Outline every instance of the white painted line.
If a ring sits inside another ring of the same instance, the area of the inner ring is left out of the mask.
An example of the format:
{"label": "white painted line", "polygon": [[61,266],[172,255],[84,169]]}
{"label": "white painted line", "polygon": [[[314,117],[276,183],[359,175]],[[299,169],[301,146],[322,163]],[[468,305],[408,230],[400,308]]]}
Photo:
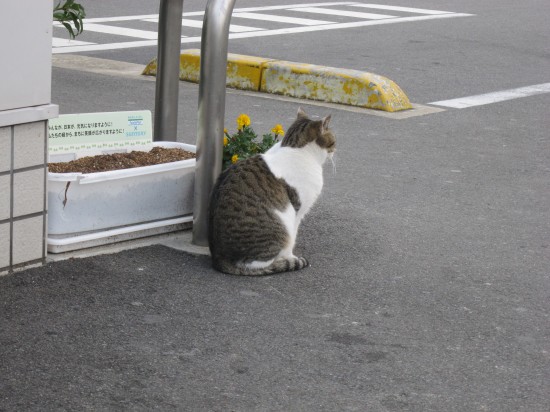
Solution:
{"label": "white painted line", "polygon": [[[232,32],[249,32],[265,30],[264,28],[253,27],[249,26],[245,26],[230,24],[229,31]],[[188,19],[182,18],[182,26],[186,27],[197,28],[202,29],[203,25],[203,21],[199,20]],[[144,21],[158,23],[159,18],[158,17],[154,18],[141,19]]]}
{"label": "white painted line", "polygon": [[[405,17],[389,19],[373,20],[331,24],[315,26],[304,26],[254,32],[234,33],[229,33],[229,39],[236,39],[279,35],[312,32],[319,31],[362,27],[398,23],[422,21],[446,18],[452,18],[472,16],[472,14],[460,13],[450,13],[439,15],[426,15],[410,17]],[[120,49],[153,46],[157,44],[156,40],[144,40],[139,41],[115,43],[54,48],[52,52],[55,54]],[[201,39],[199,35],[182,39],[182,44],[199,43]]]}
{"label": "white painted line", "polygon": [[252,12],[257,11],[280,10],[290,10],[294,8],[301,7],[311,7],[334,6],[345,6],[355,4],[355,2],[325,2],[323,3],[290,4],[286,5],[272,6],[253,7],[236,9],[235,8],[234,12]]}
{"label": "white painted line", "polygon": [[[233,12],[248,12],[272,10],[283,10],[307,6],[313,7],[320,6],[343,6],[355,4],[355,2],[323,2],[325,3],[299,4],[295,4],[275,6],[271,6],[253,7],[234,9]],[[100,23],[113,22],[139,20],[158,19],[159,15],[157,14],[151,14],[147,15],[121,16],[96,18],[87,18],[83,21],[86,23]],[[204,15],[204,11],[196,11],[194,12],[188,12],[182,13],[183,17],[201,16]],[[53,26],[62,27],[60,23],[55,22]]]}
{"label": "white painted line", "polygon": [[[235,39],[266,36],[312,32],[318,31],[354,28],[390,24],[408,22],[424,21],[436,19],[449,18],[472,16],[471,14],[457,13],[451,13],[453,14],[435,15],[428,15],[387,19],[361,21],[314,26],[307,26],[284,28],[283,29],[267,30],[261,32],[251,33],[235,33],[229,35],[229,39]],[[191,38],[182,40],[183,43],[187,43]]]}
{"label": "white painted line", "polygon": [[[182,18],[182,26],[196,28],[201,28],[201,30],[203,26],[203,22],[202,20],[198,20],[188,19]],[[157,24],[158,23],[158,19],[156,19]]]}
{"label": "white painted line", "polygon": [[80,52],[93,51],[115,50],[120,49],[143,47],[152,46],[157,46],[157,40],[143,40],[141,41],[133,41],[116,43],[100,44],[89,45],[79,46],[71,46],[59,48],[54,48],[52,51],[53,54],[59,54]]}
{"label": "white painted line", "polygon": [[284,23],[297,24],[307,26],[312,26],[317,25],[334,23],[335,22],[328,21],[308,19],[274,15],[270,14],[266,14],[247,12],[238,12],[232,14],[232,18],[241,18],[258,20],[276,22]]}
{"label": "white painted line", "polygon": [[85,31],[90,32],[90,31],[95,32],[138,38],[156,40],[159,33],[153,31],[149,31],[127,28],[100,24],[90,23],[86,22],[85,27]]}
{"label": "white painted line", "polygon": [[323,14],[337,16],[341,16],[358,18],[363,19],[384,19],[393,18],[397,16],[377,14],[359,12],[340,10],[331,9],[316,7],[301,7],[299,8],[294,8],[291,10],[296,11],[310,13]]}
{"label": "white painted line", "polygon": [[550,93],[550,83],[545,83],[541,84],[524,87],[491,93],[490,93],[471,96],[448,100],[433,102],[428,104],[459,109],[490,104],[515,99],[537,95],[539,94]]}
{"label": "white painted line", "polygon": [[[158,14],[150,14],[146,15],[122,16],[111,17],[91,18],[84,18],[84,24],[97,23],[117,22],[124,21],[144,20],[150,18],[158,18]],[[60,24],[58,23],[54,23],[54,27]]]}
{"label": "white painted line", "polygon": [[377,4],[367,4],[358,3],[354,4],[350,4],[350,6],[357,7],[377,9],[403,12],[423,14],[430,15],[435,15],[451,13],[452,12],[434,10],[404,7],[383,5]]}
{"label": "white painted line", "polygon": [[262,28],[247,26],[238,25],[234,24],[230,24],[229,29],[229,33],[247,32],[262,31],[267,29]]}
{"label": "white painted line", "polygon": [[69,39],[71,38],[59,38],[53,37],[52,40],[52,46],[55,47],[59,47],[78,46],[94,44],[94,43],[80,41]]}
{"label": "white painted line", "polygon": [[[230,24],[229,28],[229,32],[248,32],[264,30],[263,28],[259,28],[255,27],[245,26]],[[202,29],[203,25],[203,21],[194,20],[190,19],[182,19],[182,25],[186,27],[198,28]]]}

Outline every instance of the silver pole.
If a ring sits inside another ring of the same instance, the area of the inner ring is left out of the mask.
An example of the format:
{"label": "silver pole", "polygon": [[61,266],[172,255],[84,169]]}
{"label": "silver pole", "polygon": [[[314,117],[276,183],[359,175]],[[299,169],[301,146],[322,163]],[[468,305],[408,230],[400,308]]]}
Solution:
{"label": "silver pole", "polygon": [[158,36],[157,68],[154,125],[154,131],[153,136],[155,141],[176,141],[177,135],[177,126],[180,58],[182,22],[183,0],[161,0],[159,13]]}
{"label": "silver pole", "polygon": [[197,157],[194,192],[193,244],[200,246],[208,246],[207,225],[207,212],[210,194],[214,183],[221,171],[223,148],[223,133],[224,127],[226,75],[228,46],[229,24],[235,0],[209,0],[206,7],[202,32],[198,112],[197,151]]}

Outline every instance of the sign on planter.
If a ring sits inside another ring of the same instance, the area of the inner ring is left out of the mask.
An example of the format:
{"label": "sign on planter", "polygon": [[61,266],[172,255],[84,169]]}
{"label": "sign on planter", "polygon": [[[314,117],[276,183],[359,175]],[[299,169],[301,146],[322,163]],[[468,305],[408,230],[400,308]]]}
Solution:
{"label": "sign on planter", "polygon": [[57,118],[49,120],[49,140],[49,153],[65,153],[85,149],[114,149],[147,144],[152,141],[152,129],[151,112],[147,110],[139,111],[110,112],[96,113],[72,114],[61,115]]}

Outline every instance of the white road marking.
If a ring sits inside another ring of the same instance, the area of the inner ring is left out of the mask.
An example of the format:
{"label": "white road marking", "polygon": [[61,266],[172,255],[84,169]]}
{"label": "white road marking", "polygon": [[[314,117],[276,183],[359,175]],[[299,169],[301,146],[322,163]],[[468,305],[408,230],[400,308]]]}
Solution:
{"label": "white road marking", "polygon": [[350,4],[350,6],[355,7],[369,8],[376,9],[395,11],[424,14],[431,15],[446,14],[451,12],[446,11],[442,11],[416,8],[404,7],[375,4],[368,4],[356,3],[354,4]]}
{"label": "white road marking", "polygon": [[[157,45],[157,40],[143,40],[139,41],[133,41],[113,43],[103,44],[96,44],[80,46],[71,46],[53,49],[52,52],[54,54],[59,54],[80,52],[95,51],[116,50],[129,48],[148,47]],[[198,38],[189,38],[192,39],[198,39],[197,42],[200,42],[200,37]]]}
{"label": "white road marking", "polygon": [[272,6],[251,7],[247,8],[237,9],[234,11],[243,12],[247,12],[273,10],[281,10],[297,8],[302,7],[310,7],[333,6],[343,6],[355,4],[355,2],[326,2],[324,3],[299,4],[295,4]]}
{"label": "white road marking", "polygon": [[394,18],[397,16],[377,14],[358,12],[332,9],[316,7],[301,7],[299,8],[294,8],[291,10],[296,11],[311,13],[331,15],[336,16],[340,16],[351,17],[363,19],[383,19]]}
{"label": "white road marking", "polygon": [[[365,4],[357,2],[326,2],[324,3],[296,4],[242,8],[233,10],[233,17],[270,21],[274,24],[298,24],[298,26],[265,29],[250,26],[230,25],[229,39],[234,39],[269,36],[361,27],[383,24],[391,24],[445,18],[473,16],[470,14],[372,4]],[[158,23],[158,15],[123,16],[100,18],[91,18],[85,19],[85,31],[91,31],[137,38],[145,40],[96,44],[98,43],[76,42],[71,43],[56,41],[52,50],[54,54],[109,50],[153,46],[157,44],[157,32],[119,27],[101,23],[132,21],[144,21]],[[290,16],[273,15],[255,12],[281,10],[300,13],[310,12],[354,18],[359,20],[337,23],[328,21]],[[397,17],[381,14],[364,13],[355,11],[325,8],[329,6],[361,7],[368,6],[375,9],[390,10],[419,14],[421,15]],[[202,28],[202,21],[185,17],[200,17],[204,15],[204,11],[183,13],[183,24],[189,27]],[[188,37],[183,36],[182,44],[196,43],[200,42],[200,34]],[[54,27],[61,27],[59,23],[54,23]],[[85,32],[82,37],[87,38]]]}
{"label": "white road marking", "polygon": [[330,21],[317,20],[284,16],[280,16],[276,15],[247,12],[238,12],[232,14],[232,18],[241,18],[259,20],[275,22],[295,24],[310,26],[326,24],[335,23]]}
{"label": "white road marking", "polygon": [[[229,32],[250,32],[255,31],[266,30],[263,28],[253,27],[249,26],[245,26],[230,24]],[[203,20],[198,20],[188,19],[182,18],[182,26],[202,29],[203,25]],[[141,19],[144,21],[158,23],[159,17],[151,18]]]}
{"label": "white road marking", "polygon": [[126,36],[130,37],[146,39],[157,39],[159,33],[152,31],[148,31],[128,28],[85,22],[85,30],[90,32],[97,32],[122,36]]}
{"label": "white road marking", "polygon": [[69,38],[59,38],[53,37],[52,40],[52,46],[55,47],[62,47],[75,46],[80,45],[78,46],[94,44],[95,43],[73,40]]}
{"label": "white road marking", "polygon": [[429,103],[429,104],[433,105],[460,109],[490,104],[515,99],[527,97],[546,93],[550,93],[550,82],[541,84],[518,88],[496,92],[477,95]]}
{"label": "white road marking", "polygon": [[[451,13],[440,15],[425,15],[421,16],[376,20],[360,21],[349,23],[339,23],[316,26],[304,26],[253,32],[233,33],[229,33],[229,39],[236,39],[291,34],[320,31],[371,26],[377,25],[398,23],[430,20],[435,19],[471,16],[470,14],[458,13]],[[124,42],[120,43],[98,44],[58,48],[52,51],[54,54],[93,51],[109,50],[140,47],[153,46],[157,45],[156,40],[144,40],[142,41]],[[182,44],[199,43],[201,39],[200,36],[182,38]]]}

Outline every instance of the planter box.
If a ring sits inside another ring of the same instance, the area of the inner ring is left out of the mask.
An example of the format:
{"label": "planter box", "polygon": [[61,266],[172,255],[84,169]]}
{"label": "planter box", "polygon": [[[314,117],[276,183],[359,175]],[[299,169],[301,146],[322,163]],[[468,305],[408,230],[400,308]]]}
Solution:
{"label": "planter box", "polygon": [[[48,252],[57,253],[163,233],[189,227],[192,221],[195,163],[195,158],[181,161],[150,166],[96,173],[48,173]],[[195,152],[196,146],[173,142],[156,142],[148,147],[135,147],[126,150],[148,150],[153,146],[172,148],[176,147]],[[81,157],[99,154],[104,152],[81,151],[75,154],[50,155],[50,162],[66,161]]]}

